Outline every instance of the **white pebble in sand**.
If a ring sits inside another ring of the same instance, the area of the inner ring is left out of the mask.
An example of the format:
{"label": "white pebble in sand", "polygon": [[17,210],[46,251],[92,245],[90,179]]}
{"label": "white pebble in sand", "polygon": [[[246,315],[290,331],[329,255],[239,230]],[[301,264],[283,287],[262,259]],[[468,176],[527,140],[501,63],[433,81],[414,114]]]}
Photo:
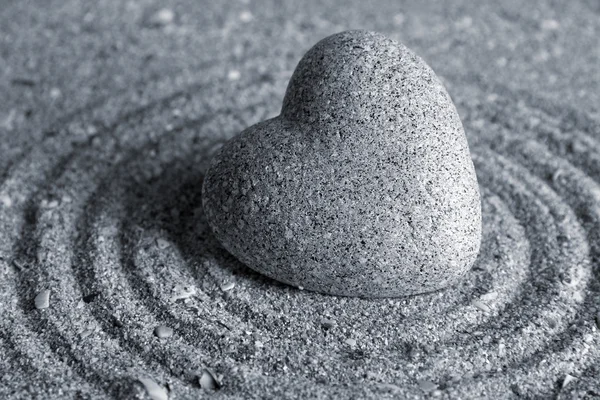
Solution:
{"label": "white pebble in sand", "polygon": [[570,375],[571,374],[566,374],[562,384],[562,388],[564,388],[570,383],[577,380],[575,377]]}
{"label": "white pebble in sand", "polygon": [[202,374],[199,379],[199,383],[202,388],[208,390],[214,390],[218,389],[220,385],[217,380],[213,373],[208,370],[209,369],[203,369]]}
{"label": "white pebble in sand", "polygon": [[55,100],[59,98],[62,94],[62,92],[57,88],[52,88],[50,91],[50,95],[51,99]]}
{"label": "white pebble in sand", "polygon": [[490,307],[486,304],[480,301],[475,300],[475,301],[472,302],[472,305],[481,311],[485,313],[489,313],[491,311]]}
{"label": "white pebble in sand", "polygon": [[228,282],[221,285],[221,290],[225,292],[232,290],[235,286],[235,282]]}
{"label": "white pebble in sand", "polygon": [[173,329],[165,325],[160,325],[155,328],[154,333],[157,337],[162,338],[167,338],[172,336],[173,334]]}
{"label": "white pebble in sand", "polygon": [[182,285],[177,285],[173,290],[173,292],[171,296],[172,301],[183,300],[187,299],[197,294],[197,290],[194,286]]}
{"label": "white pebble in sand", "polygon": [[253,15],[250,11],[244,10],[246,11],[241,12],[239,16],[240,21],[245,22],[249,22],[253,19]]}
{"label": "white pebble in sand", "polygon": [[149,397],[153,400],[168,400],[168,395],[165,389],[156,383],[153,379],[141,377],[137,379],[144,385]]}
{"label": "white pebble in sand", "polygon": [[175,15],[173,11],[169,9],[165,8],[163,8],[154,14],[151,19],[151,22],[155,25],[163,26],[172,23],[175,17]]}
{"label": "white pebble in sand", "polygon": [[45,309],[49,307],[49,304],[50,290],[41,290],[35,298],[34,302],[37,309]]}
{"label": "white pebble in sand", "polygon": [[231,81],[235,81],[240,79],[241,75],[241,73],[237,70],[230,70],[228,73],[228,79]]}
{"label": "white pebble in sand", "polygon": [[170,245],[170,244],[167,240],[160,238],[159,238],[156,240],[157,246],[160,250],[163,250],[169,247]]}
{"label": "white pebble in sand", "polygon": [[4,194],[2,195],[0,195],[0,202],[3,206],[7,208],[11,207],[13,203],[11,198],[8,195]]}

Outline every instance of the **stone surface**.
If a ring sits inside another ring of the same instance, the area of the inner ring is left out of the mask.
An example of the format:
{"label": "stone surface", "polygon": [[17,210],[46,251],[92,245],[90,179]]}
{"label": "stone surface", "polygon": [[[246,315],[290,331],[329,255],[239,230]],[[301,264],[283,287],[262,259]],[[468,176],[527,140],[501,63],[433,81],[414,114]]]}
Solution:
{"label": "stone surface", "polygon": [[50,290],[43,290],[37,294],[34,300],[35,307],[38,309],[45,309],[49,307]]}
{"label": "stone surface", "polygon": [[160,325],[155,328],[154,333],[158,338],[168,338],[172,336],[173,336],[173,329],[165,325]]}
{"label": "stone surface", "polygon": [[432,291],[456,282],[471,266],[478,254],[481,237],[481,212],[478,185],[461,121],[449,96],[439,80],[426,63],[404,46],[377,33],[362,31],[347,31],[325,38],[308,51],[298,65],[288,86],[280,116],[250,127],[224,145],[213,159],[204,181],[203,204],[208,221],[216,237],[226,249],[249,267],[277,280],[306,289],[330,294],[369,297],[400,296]]}

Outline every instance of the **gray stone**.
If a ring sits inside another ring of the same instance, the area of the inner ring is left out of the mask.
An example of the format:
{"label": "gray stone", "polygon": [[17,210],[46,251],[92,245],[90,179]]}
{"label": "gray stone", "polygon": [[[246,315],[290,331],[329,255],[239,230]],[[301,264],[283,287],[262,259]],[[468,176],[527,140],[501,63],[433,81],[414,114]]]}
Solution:
{"label": "gray stone", "polygon": [[347,31],[325,38],[308,51],[297,67],[288,86],[281,115],[250,127],[224,145],[215,156],[205,177],[203,192],[203,205],[207,219],[216,237],[227,250],[252,269],[285,283],[329,294],[369,297],[400,296],[432,291],[454,283],[471,267],[479,251],[481,235],[481,214],[479,190],[462,124],[450,97],[430,67],[404,46],[377,33],[362,31]]}
{"label": "gray stone", "polygon": [[207,369],[203,369],[202,374],[199,378],[199,383],[201,388],[212,391],[220,389],[220,384],[214,374],[214,373]]}
{"label": "gray stone", "polygon": [[50,290],[45,289],[39,292],[36,296],[34,300],[35,307],[38,309],[45,309],[49,307]]}
{"label": "gray stone", "polygon": [[173,329],[165,325],[160,325],[155,328],[154,333],[158,338],[168,338],[172,336],[173,334]]}
{"label": "gray stone", "polygon": [[143,385],[146,390],[149,397],[153,400],[168,400],[169,397],[167,391],[163,387],[159,385],[151,378],[143,377],[137,378]]}

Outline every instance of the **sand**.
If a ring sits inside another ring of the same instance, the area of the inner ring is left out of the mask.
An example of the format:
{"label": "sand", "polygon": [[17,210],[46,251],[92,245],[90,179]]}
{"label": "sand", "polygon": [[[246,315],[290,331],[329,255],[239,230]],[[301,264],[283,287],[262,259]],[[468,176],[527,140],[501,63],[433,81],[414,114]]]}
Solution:
{"label": "sand", "polygon": [[[502,6],[490,1],[475,8],[464,2],[411,9],[393,3],[340,5],[333,2],[278,6],[274,3],[199,4],[195,2],[127,3],[103,1],[96,4],[60,1],[39,9],[12,0],[0,12],[0,180],[0,398],[68,398],[232,398],[594,398],[600,396],[600,284],[599,280],[600,198],[600,134],[599,9],[594,2]],[[483,241],[479,260],[461,283],[443,291],[407,298],[371,300],[328,296],[292,288],[255,274],[224,251],[211,234],[200,206],[201,182],[211,156],[223,142],[251,124],[278,114],[287,82],[301,55],[320,38],[350,27],[377,30],[412,47],[441,76],[463,119],[482,193]],[[48,308],[36,308],[36,297],[49,289]]]}

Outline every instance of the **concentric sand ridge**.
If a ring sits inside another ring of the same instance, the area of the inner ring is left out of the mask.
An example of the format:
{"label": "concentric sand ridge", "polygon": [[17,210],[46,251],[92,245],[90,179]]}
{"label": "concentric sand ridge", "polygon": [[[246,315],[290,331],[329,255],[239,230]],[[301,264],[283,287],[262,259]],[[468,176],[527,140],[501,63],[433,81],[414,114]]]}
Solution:
{"label": "concentric sand ridge", "polygon": [[[599,122],[564,107],[499,87],[472,86],[470,100],[455,99],[460,109],[479,108],[476,117],[464,116],[483,198],[484,239],[479,260],[462,283],[447,290],[408,298],[373,300],[333,297],[297,290],[259,276],[228,255],[212,236],[202,213],[199,188],[210,157],[224,140],[276,111],[287,79],[270,82],[209,82],[200,75],[177,92],[134,108],[133,103],[99,127],[91,128],[95,116],[106,112],[101,101],[57,121],[55,132],[17,159],[6,161],[5,178],[0,186],[1,274],[0,314],[11,316],[0,322],[1,379],[0,395],[74,397],[84,393],[93,398],[133,396],[145,392],[139,377],[150,377],[174,398],[196,398],[203,393],[198,378],[209,368],[222,383],[218,396],[251,398],[326,395],[392,398],[436,392],[449,397],[476,397],[484,393],[517,393],[528,397],[558,395],[566,378],[570,385],[596,394],[599,334],[593,322],[600,302],[598,271],[600,196]],[[35,310],[33,299],[43,289],[51,289],[49,309]],[[174,328],[174,337],[159,339],[152,334],[158,324]],[[83,134],[75,143],[66,142],[73,126],[81,126]],[[148,98],[157,98],[159,84],[148,89]],[[30,375],[36,384],[11,377]]]}

